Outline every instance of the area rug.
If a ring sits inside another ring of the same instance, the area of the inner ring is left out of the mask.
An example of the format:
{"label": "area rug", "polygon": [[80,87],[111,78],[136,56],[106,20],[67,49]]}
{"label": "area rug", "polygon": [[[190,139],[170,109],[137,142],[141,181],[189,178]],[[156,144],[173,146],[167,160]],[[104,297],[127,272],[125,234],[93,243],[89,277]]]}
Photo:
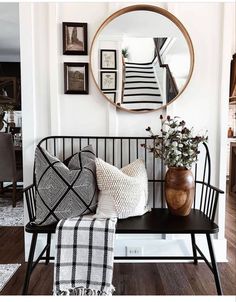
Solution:
{"label": "area rug", "polygon": [[2,290],[7,283],[12,277],[20,266],[22,264],[0,264],[0,291]]}
{"label": "area rug", "polygon": [[24,224],[24,214],[23,201],[18,201],[15,208],[12,207],[12,203],[10,198],[0,198],[0,227],[3,226],[23,226]]}

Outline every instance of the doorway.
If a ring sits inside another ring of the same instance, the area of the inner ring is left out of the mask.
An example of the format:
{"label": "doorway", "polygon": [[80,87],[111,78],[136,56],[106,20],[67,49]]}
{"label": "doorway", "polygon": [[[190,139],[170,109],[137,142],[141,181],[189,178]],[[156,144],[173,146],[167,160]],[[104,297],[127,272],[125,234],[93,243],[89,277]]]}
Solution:
{"label": "doorway", "polygon": [[[21,103],[21,73],[20,50],[19,15],[19,3],[0,3],[0,84],[0,135],[2,135],[1,145],[0,148],[5,146],[4,144],[5,138],[10,137],[12,141],[14,154],[9,160],[8,155],[8,148],[1,153],[0,164],[1,173],[0,178],[0,227],[17,226],[23,226],[23,203],[22,192],[18,189],[23,186],[22,166],[22,126]],[[14,176],[8,174],[7,170],[10,169],[9,164],[4,165],[8,159],[16,168],[14,173],[13,171]],[[17,183],[15,198],[14,195],[14,183]],[[7,145],[10,151],[11,145]],[[17,182],[12,181],[13,177]],[[2,134],[10,134],[6,136]],[[3,166],[1,168],[1,161]]]}

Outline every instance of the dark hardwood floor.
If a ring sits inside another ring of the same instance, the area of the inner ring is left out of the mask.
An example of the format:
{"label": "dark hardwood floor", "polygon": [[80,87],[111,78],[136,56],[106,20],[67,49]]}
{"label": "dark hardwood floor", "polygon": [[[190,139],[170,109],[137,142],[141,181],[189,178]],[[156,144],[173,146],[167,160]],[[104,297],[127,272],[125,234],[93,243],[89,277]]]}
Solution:
{"label": "dark hardwood floor", "polygon": [[[209,269],[205,263],[200,263],[196,266],[190,263],[151,263],[149,264],[115,264],[114,269],[114,276],[113,283],[116,289],[116,295],[215,295],[216,291],[213,277]],[[26,266],[24,262],[24,250],[23,241],[24,237],[23,228],[17,227],[2,227],[0,230],[0,263],[23,263],[18,270],[2,291],[0,295],[20,295],[24,277]],[[236,200],[228,195],[226,210],[226,237],[228,241],[228,263],[219,263],[219,267],[224,295],[236,295]],[[48,295],[52,294],[53,271],[53,264],[47,266],[39,263],[32,275],[29,291],[30,295]]]}

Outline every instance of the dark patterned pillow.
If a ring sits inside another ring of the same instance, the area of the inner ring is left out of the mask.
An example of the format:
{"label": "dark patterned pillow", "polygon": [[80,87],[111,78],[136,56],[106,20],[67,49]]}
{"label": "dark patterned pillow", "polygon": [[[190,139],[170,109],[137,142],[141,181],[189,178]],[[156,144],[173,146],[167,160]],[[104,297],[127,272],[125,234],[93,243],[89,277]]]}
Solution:
{"label": "dark patterned pillow", "polygon": [[95,155],[91,146],[87,146],[78,153],[77,153],[71,157],[68,163],[68,167],[57,158],[53,156],[41,147],[36,147],[35,160],[35,173],[36,195],[36,218],[35,223],[39,225],[45,225],[57,222],[60,220],[85,214],[95,213],[97,204],[97,189],[96,176]]}

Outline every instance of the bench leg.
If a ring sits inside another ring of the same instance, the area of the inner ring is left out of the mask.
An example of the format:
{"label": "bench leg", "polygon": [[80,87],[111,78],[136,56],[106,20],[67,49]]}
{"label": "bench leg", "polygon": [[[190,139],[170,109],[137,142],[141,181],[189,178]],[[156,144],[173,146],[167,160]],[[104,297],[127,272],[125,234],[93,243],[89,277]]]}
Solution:
{"label": "bench leg", "polygon": [[192,250],[193,252],[194,261],[194,265],[197,265],[198,263],[197,256],[197,252],[195,244],[196,244],[195,239],[195,234],[193,233],[191,233]]}
{"label": "bench leg", "polygon": [[30,279],[31,276],[33,263],[35,250],[37,239],[37,233],[34,233],[32,237],[30,249],[28,261],[27,269],[25,277],[23,289],[22,293],[23,295],[27,295]]}
{"label": "bench leg", "polygon": [[48,264],[50,260],[50,256],[51,242],[51,233],[48,233],[47,238],[47,243],[48,247],[46,253],[46,259],[45,264],[47,265]]}
{"label": "bench leg", "polygon": [[219,275],[217,264],[215,258],[214,251],[211,239],[210,234],[206,234],[208,245],[211,261],[212,267],[212,271],[214,275],[215,282],[218,295],[223,295],[222,288]]}

